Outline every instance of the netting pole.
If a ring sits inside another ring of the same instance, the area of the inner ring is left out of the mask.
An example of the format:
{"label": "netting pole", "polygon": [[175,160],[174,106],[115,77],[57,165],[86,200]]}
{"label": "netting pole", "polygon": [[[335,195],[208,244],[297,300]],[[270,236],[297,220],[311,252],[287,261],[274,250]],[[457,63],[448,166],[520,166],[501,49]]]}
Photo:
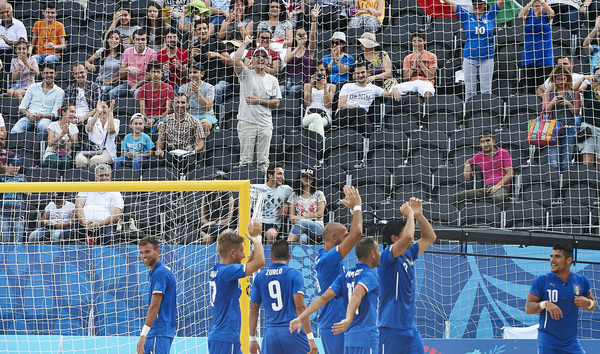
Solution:
{"label": "netting pole", "polygon": [[[248,231],[248,225],[250,221],[250,211],[251,207],[250,190],[250,181],[242,181],[239,187],[239,203],[238,207],[239,217],[239,231],[244,239],[244,249],[245,259],[241,262],[245,264],[250,253],[250,246],[249,241],[243,234]],[[239,280],[242,293],[239,300],[241,311],[241,327],[240,334],[241,348],[243,353],[249,353],[249,309],[250,303],[249,299],[250,291],[250,281],[248,276]]]}

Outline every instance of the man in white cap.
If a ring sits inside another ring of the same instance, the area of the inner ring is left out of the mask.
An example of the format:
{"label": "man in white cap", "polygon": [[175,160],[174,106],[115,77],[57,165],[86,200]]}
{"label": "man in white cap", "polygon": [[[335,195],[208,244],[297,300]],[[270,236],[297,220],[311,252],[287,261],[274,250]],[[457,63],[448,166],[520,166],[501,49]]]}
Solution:
{"label": "man in white cap", "polygon": [[411,41],[413,46],[413,53],[409,54],[404,58],[403,65],[403,82],[395,86],[402,96],[410,93],[419,93],[426,101],[435,94],[435,78],[437,66],[437,56],[433,53],[425,50],[425,37],[420,33],[417,32],[412,35]]}
{"label": "man in white cap", "polygon": [[266,68],[269,54],[265,48],[259,47],[253,51],[252,56],[251,69],[244,65],[241,59],[246,48],[252,41],[252,37],[246,36],[245,40],[235,53],[233,58],[234,64],[234,70],[239,79],[240,85],[240,103],[237,117],[238,119],[237,130],[240,143],[240,165],[251,164],[255,149],[259,169],[266,173],[269,162],[269,151],[273,127],[271,110],[277,108],[282,97],[277,79],[273,75],[266,73]]}
{"label": "man in white cap", "polygon": [[331,39],[331,53],[324,56],[322,60],[328,66],[328,70],[330,73],[330,82],[339,86],[339,85],[349,81],[350,73],[353,68],[355,60],[352,56],[344,52],[344,48],[347,43],[345,34],[342,32],[335,32]]}

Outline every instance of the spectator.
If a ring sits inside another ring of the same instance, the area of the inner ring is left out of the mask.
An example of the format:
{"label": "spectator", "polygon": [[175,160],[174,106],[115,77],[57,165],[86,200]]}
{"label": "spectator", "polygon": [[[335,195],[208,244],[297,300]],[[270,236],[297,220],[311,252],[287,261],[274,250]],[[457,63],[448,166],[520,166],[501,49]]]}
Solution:
{"label": "spectator", "polygon": [[316,21],[320,9],[317,4],[311,12],[311,19],[310,36],[307,36],[307,31],[303,28],[297,28],[296,33],[294,47],[289,49],[285,57],[286,84],[280,86],[281,94],[296,97],[306,83],[310,81],[310,74],[314,65],[314,55],[316,47]]}
{"label": "spectator", "polygon": [[552,30],[551,26],[554,12],[546,3],[545,0],[530,0],[525,7],[522,8],[518,16],[523,20],[525,33],[523,48],[521,65],[524,69],[524,86],[528,93],[534,93],[535,90],[551,72],[554,61],[552,38]]}
{"label": "spectator", "polygon": [[7,160],[7,156],[10,152],[6,150],[6,133],[2,134],[0,132],[0,174],[5,174],[6,164]]}
{"label": "spectator", "polygon": [[61,51],[66,49],[66,33],[63,24],[60,22],[56,21],[57,12],[56,5],[48,1],[45,6],[44,15],[44,20],[40,20],[35,23],[32,32],[32,45],[30,50],[35,49],[35,55],[34,56],[39,64],[56,62],[60,61]]}
{"label": "spectator", "polygon": [[[378,32],[385,18],[385,0],[370,0],[368,1],[356,1],[357,6],[354,9],[354,14],[352,14],[353,7],[350,7],[350,13],[351,17],[348,23],[348,28],[363,28],[367,32],[374,33]],[[347,0],[348,4],[353,3]]]}
{"label": "spectator", "polygon": [[437,67],[437,56],[433,53],[425,50],[425,39],[423,35],[419,33],[412,34],[413,53],[409,54],[404,58],[403,65],[403,78],[405,81],[395,86],[402,96],[410,93],[418,93],[427,100],[435,94],[435,79]]}
{"label": "spectator", "polygon": [[[201,238],[202,242],[213,243],[218,235],[225,231],[230,230],[230,225],[233,219],[234,207],[234,200],[231,191],[212,191],[207,193],[202,197],[201,204]],[[213,180],[227,180],[226,173],[218,170],[213,177]]]}
{"label": "spectator", "polygon": [[464,174],[465,180],[470,180],[473,170],[472,164],[477,164],[480,168],[483,174],[485,188],[469,189],[458,193],[455,197],[455,201],[460,211],[464,206],[465,201],[480,198],[490,198],[494,204],[501,206],[509,195],[509,188],[513,175],[512,160],[508,151],[495,145],[495,141],[490,131],[485,131],[480,135],[479,139],[482,150],[469,159],[465,161]]}
{"label": "spectator", "polygon": [[377,42],[374,34],[370,32],[364,32],[358,39],[362,53],[359,54],[357,60],[367,63],[367,70],[368,74],[367,79],[367,83],[373,83],[382,88],[386,79],[392,78],[393,65],[387,52],[381,50],[381,45]]}
{"label": "spectator", "polygon": [[282,3],[277,0],[271,0],[269,3],[269,7],[268,20],[262,21],[259,22],[256,29],[259,32],[265,30],[269,30],[272,36],[270,46],[270,48],[278,52],[280,57],[284,57],[285,50],[284,48],[293,46],[293,26],[291,22],[286,19],[286,13]]}
{"label": "spectator", "polygon": [[298,241],[304,245],[310,241],[314,243],[321,242],[320,239],[323,228],[323,217],[326,205],[326,201],[324,193],[316,188],[316,182],[313,169],[306,168],[301,170],[300,177],[300,181],[296,183],[294,193],[288,198],[290,220],[293,225],[288,236],[288,242],[294,242]]}
{"label": "spectator", "polygon": [[125,49],[133,47],[136,43],[132,43],[132,37],[136,34],[134,33],[142,27],[133,25],[132,22],[131,10],[123,7],[115,12],[112,22],[108,29],[104,38],[106,42],[108,35],[112,30],[116,30],[121,36],[122,42]]}
{"label": "spectator", "polygon": [[178,92],[187,96],[190,107],[190,114],[200,120],[207,138],[213,128],[213,125],[218,122],[213,109],[213,105],[215,94],[214,86],[202,80],[205,74],[202,66],[198,63],[194,63],[190,69],[190,77],[191,81],[181,86]]}
{"label": "spectator", "polygon": [[141,27],[146,29],[148,36],[148,41],[147,46],[157,52],[161,50],[163,46],[163,41],[167,31],[170,27],[170,25],[166,23],[162,16],[163,8],[158,2],[154,1],[148,3],[146,17],[142,18]]}
{"label": "spectator", "polygon": [[345,53],[345,47],[347,43],[345,34],[342,32],[335,32],[331,39],[331,53],[324,56],[322,60],[327,64],[328,71],[330,72],[330,82],[339,87],[349,80],[349,75],[354,66],[354,58],[350,55]]}
{"label": "spectator", "polygon": [[149,62],[157,60],[157,55],[155,51],[146,46],[147,40],[147,35],[141,28],[134,33],[134,46],[124,50],[120,67],[120,74],[127,74],[127,82],[116,87],[109,91],[109,97],[111,100],[117,97],[123,97],[128,95],[136,96],[138,88],[142,86],[147,80],[147,67]]}
{"label": "spectator", "polygon": [[115,140],[119,130],[119,120],[114,118],[113,113],[115,101],[110,101],[110,106],[103,101],[99,101],[95,111],[85,126],[85,131],[87,132],[90,144],[88,150],[80,152],[75,156],[75,160],[76,166],[80,168],[88,166],[93,167],[103,164],[109,164],[116,160],[116,144]]}
{"label": "spectator", "polygon": [[116,169],[122,166],[127,162],[131,162],[134,170],[139,171],[142,169],[145,161],[149,161],[152,155],[152,151],[155,146],[150,137],[143,132],[145,121],[145,117],[139,113],[135,113],[130,119],[130,127],[132,132],[127,134],[121,143],[121,155],[115,160],[114,167]]}
{"label": "spectator", "polygon": [[556,66],[550,75],[551,86],[545,91],[543,99],[543,111],[547,113],[552,113],[552,118],[562,123],[561,129],[565,131],[559,135],[557,145],[547,147],[548,153],[548,162],[552,168],[559,168],[563,171],[568,170],[570,164],[573,159],[573,155],[576,145],[576,118],[579,114],[581,105],[580,92],[573,89],[573,84],[571,72],[564,66]]}
{"label": "spectator", "polygon": [[253,33],[253,27],[254,23],[250,17],[246,13],[248,7],[245,0],[236,0],[230,3],[229,16],[222,22],[218,34],[218,39],[230,41],[235,40],[241,43],[245,37]]}
{"label": "spectator", "polygon": [[206,7],[205,3],[201,0],[196,0],[185,7],[186,12],[173,13],[178,19],[178,30],[183,32],[184,34],[194,31],[195,33],[196,25],[197,23],[206,21],[208,30],[208,36],[212,36],[215,32],[215,25],[210,22],[208,15],[212,14],[214,11]]}
{"label": "spectator", "polygon": [[311,82],[304,85],[304,103],[306,107],[306,114],[302,120],[302,126],[320,134],[321,136],[325,137],[324,128],[331,124],[332,105],[336,90],[336,86],[327,82],[326,65],[321,65],[322,71],[317,71],[311,78]]}
{"label": "spectator", "polygon": [[206,74],[204,80],[215,87],[215,100],[218,104],[222,104],[224,100],[224,96],[230,89],[231,82],[227,81],[233,79],[227,73],[226,63],[230,61],[230,57],[226,50],[225,45],[214,36],[209,36],[208,26],[209,22],[205,19],[196,23],[196,28],[199,34],[198,39],[192,46],[190,51],[194,62],[200,63]]}
{"label": "spectator", "polygon": [[278,235],[282,228],[282,220],[288,213],[288,207],[287,202],[293,191],[291,187],[284,184],[284,170],[283,165],[277,162],[274,162],[268,165],[267,174],[267,183],[251,185],[251,196],[253,200],[258,200],[261,196],[264,197],[262,211],[262,225],[266,243],[270,244],[277,240]]}
{"label": "spectator", "polygon": [[207,0],[204,1],[206,8],[212,11],[211,13],[210,22],[215,26],[215,30],[219,32],[219,27],[222,22],[229,16],[229,9],[231,0]]}
{"label": "spectator", "polygon": [[19,112],[23,117],[15,124],[11,130],[11,134],[21,133],[31,129],[35,126],[38,133],[42,133],[46,131],[52,119],[58,117],[58,109],[62,105],[65,95],[63,90],[54,83],[54,78],[57,76],[53,63],[47,63],[42,66],[42,82],[31,84],[27,89],[24,97],[19,106]]}
{"label": "spectator", "polygon": [[[22,243],[24,230],[25,226],[24,211],[26,209],[25,200],[29,195],[29,193],[2,193],[2,210],[0,214],[0,231],[3,243]],[[4,174],[0,175],[0,182],[27,182],[26,177],[19,173],[21,165],[21,160],[19,155],[13,152],[9,152],[6,157],[6,164]]]}
{"label": "spectator", "polygon": [[595,68],[594,76],[588,76],[587,80],[591,82],[591,85],[584,84],[582,79],[574,85],[574,89],[578,89],[582,91],[583,99],[583,122],[580,127],[583,129],[588,128],[592,134],[586,138],[584,142],[579,145],[579,149],[583,155],[583,164],[588,165],[595,165],[600,170],[600,65]]}
{"label": "spectator", "polygon": [[61,120],[52,122],[48,127],[48,145],[43,155],[43,161],[48,164],[50,168],[62,170],[66,170],[71,168],[72,160],[71,156],[72,152],[72,145],[78,143],[78,138],[79,130],[76,124],[77,119],[76,114],[76,109],[74,101],[68,102],[61,107]]}
{"label": "spectator", "polygon": [[234,55],[234,70],[240,82],[240,100],[237,118],[238,119],[237,130],[240,143],[240,165],[250,164],[253,159],[253,154],[256,150],[258,166],[265,173],[269,162],[269,151],[273,127],[271,110],[278,107],[281,97],[279,86],[276,78],[266,72],[268,53],[263,47],[259,47],[252,53],[252,69],[245,66],[241,61],[242,54],[251,41],[251,37],[247,36]]}
{"label": "spectator", "polygon": [[[112,243],[116,229],[116,225],[121,217],[124,204],[123,198],[120,192],[81,192],[76,196],[74,215],[74,219],[80,224],[78,239],[90,245]],[[100,164],[95,167],[95,182],[109,182],[112,178],[110,165]]]}
{"label": "spectator", "polygon": [[305,6],[310,7],[318,5],[321,7],[321,12],[318,20],[319,28],[328,29],[328,30],[337,31],[346,27],[347,20],[346,22],[347,13],[343,13],[343,7],[345,8],[343,1],[335,0],[306,0]]}
{"label": "spectator", "polygon": [[199,120],[191,115],[188,111],[189,107],[186,95],[179,93],[175,95],[173,102],[173,113],[165,117],[165,118],[158,128],[158,140],[156,146],[155,156],[163,157],[180,171],[184,173],[192,169],[197,160],[201,160],[205,142],[205,135],[203,127]]}
{"label": "spectator", "polygon": [[140,112],[146,119],[146,129],[149,130],[153,129],[154,123],[172,112],[171,102],[174,96],[174,91],[170,84],[161,81],[163,74],[161,62],[153,61],[148,64],[149,82],[143,85],[137,93],[136,98],[139,102]]}
{"label": "spectator", "polygon": [[586,37],[584,41],[582,46],[588,51],[590,58],[590,63],[591,73],[594,74],[594,68],[600,64],[600,15],[596,19],[595,24],[592,30]]}
{"label": "spectator", "polygon": [[577,30],[580,25],[580,21],[584,21],[588,7],[593,0],[588,0],[584,1],[580,0],[549,0],[548,3],[556,15],[554,24],[562,27],[571,31]]}
{"label": "spectator", "polygon": [[367,73],[366,68],[366,64],[364,62],[355,64],[354,76],[357,82],[353,83],[348,83],[343,86],[339,94],[339,99],[338,110],[334,118],[334,124],[340,128],[347,128],[354,129],[362,134],[369,134],[374,130],[375,118],[375,113],[371,106],[376,97],[393,97],[397,102],[400,98],[400,92],[395,88],[390,92],[373,84],[366,82]]}
{"label": "spectator", "polygon": [[295,28],[299,28],[304,26],[304,19],[305,5],[304,0],[282,0],[283,5],[285,8],[287,16],[287,20],[290,21]]}
{"label": "spectator", "polygon": [[452,10],[460,20],[466,33],[466,38],[463,53],[463,70],[465,82],[465,103],[477,94],[478,75],[481,94],[491,94],[493,70],[494,70],[494,30],[496,17],[505,0],[497,0],[488,11],[487,0],[472,0],[473,6],[473,13],[471,13],[451,0],[442,0],[451,7]]}
{"label": "spectator", "polygon": [[[268,55],[268,60],[265,68],[265,72],[277,78],[281,67],[281,61],[280,56],[278,52],[270,48],[271,40],[271,33],[269,29],[258,30],[258,38],[256,44],[256,48],[262,48],[267,51]],[[246,66],[250,67],[252,60],[254,50],[248,50],[245,55],[244,61]]]}
{"label": "spectator", "polygon": [[[17,19],[13,18],[13,10],[12,5],[6,2],[2,2],[0,5],[0,17],[1,21],[0,26],[0,60],[4,65],[4,71],[7,70],[6,64],[10,62],[14,54],[13,47],[15,49],[20,40],[27,43],[28,37],[27,30],[22,22]],[[4,75],[0,75],[0,87],[5,87],[4,80]]]}
{"label": "spectator", "polygon": [[[561,56],[557,58],[556,65],[565,67],[572,75],[572,83],[574,84],[578,82],[583,78],[584,79],[583,83],[590,85],[590,82],[586,80],[583,74],[573,72],[573,68],[574,66],[573,62],[569,56]],[[551,87],[551,82],[549,77],[544,83],[537,88],[537,95],[543,100],[544,92]]]}
{"label": "spectator", "polygon": [[178,35],[176,29],[170,29],[166,31],[165,38],[165,47],[157,53],[157,59],[162,65],[162,70],[164,73],[167,83],[173,86],[173,89],[177,91],[181,84],[188,82],[188,50],[178,47]]}
{"label": "spectator", "polygon": [[67,240],[71,238],[73,219],[75,204],[67,200],[64,193],[55,193],[52,194],[52,200],[45,208],[40,221],[43,226],[33,231],[28,238],[29,242],[38,242],[49,239],[53,242],[57,242],[62,239]]}
{"label": "spectator", "polygon": [[94,82],[87,80],[88,71],[83,63],[75,63],[72,69],[75,82],[67,87],[65,94],[66,100],[75,104],[77,109],[77,124],[82,125],[95,113],[94,110],[100,98],[100,87]]}
{"label": "spectator", "polygon": [[13,98],[17,98],[21,101],[25,94],[28,87],[35,82],[35,78],[40,74],[37,62],[34,57],[29,55],[27,40],[20,39],[15,47],[16,57],[12,58],[10,68],[13,83],[7,91],[7,95]]}
{"label": "spectator", "polygon": [[108,99],[108,93],[114,88],[119,85],[119,81],[122,76],[119,71],[122,57],[124,49],[119,32],[113,30],[107,33],[104,47],[97,50],[85,63],[86,68],[93,73],[97,69],[93,63],[100,58],[100,68],[95,82],[100,86],[102,97],[100,98],[104,100]]}

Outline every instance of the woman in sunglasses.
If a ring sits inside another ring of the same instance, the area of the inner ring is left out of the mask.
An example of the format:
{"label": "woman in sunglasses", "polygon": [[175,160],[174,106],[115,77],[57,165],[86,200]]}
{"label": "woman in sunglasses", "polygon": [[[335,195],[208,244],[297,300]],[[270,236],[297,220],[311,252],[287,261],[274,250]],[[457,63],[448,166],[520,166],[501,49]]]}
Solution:
{"label": "woman in sunglasses", "polygon": [[327,64],[327,68],[330,73],[330,82],[341,87],[345,82],[349,81],[350,73],[353,68],[355,61],[353,57],[345,52],[345,47],[347,42],[345,34],[342,32],[335,32],[331,39],[331,53],[324,56],[322,60]]}
{"label": "woman in sunglasses", "polygon": [[307,108],[305,117],[302,120],[303,127],[316,132],[324,137],[324,129],[331,123],[332,105],[336,90],[336,86],[327,82],[327,65],[321,62],[317,65],[317,71],[313,74],[309,83],[304,84],[304,103]]}
{"label": "woman in sunglasses", "polygon": [[323,228],[323,218],[326,202],[324,193],[316,188],[316,182],[313,170],[309,168],[301,169],[300,178],[295,184],[294,193],[289,197],[288,201],[290,213],[290,218],[293,224],[288,237],[288,242],[299,242],[304,244],[310,241],[314,243],[320,242],[320,239]]}
{"label": "woman in sunglasses", "polygon": [[477,94],[478,76],[482,94],[491,94],[492,88],[492,79],[494,68],[494,30],[496,17],[502,6],[505,0],[497,0],[495,4],[488,9],[487,0],[472,0],[473,10],[473,14],[451,0],[442,0],[451,7],[461,21],[466,34],[466,38],[463,53],[463,69],[465,80],[465,103]]}
{"label": "woman in sunglasses", "polygon": [[269,7],[268,20],[260,21],[257,27],[257,31],[268,29],[272,34],[271,45],[271,49],[279,51],[276,47],[288,47],[293,45],[293,26],[291,22],[285,19],[286,15],[285,9],[282,10],[283,5],[277,0],[269,1]]}
{"label": "woman in sunglasses", "polygon": [[307,35],[307,31],[303,28],[296,29],[295,43],[295,47],[288,49],[284,59],[285,63],[285,84],[280,86],[283,97],[286,95],[296,97],[303,87],[305,83],[310,81],[310,73],[313,67],[314,54],[316,47],[316,21],[321,7],[317,4],[311,11],[311,15],[310,36]]}

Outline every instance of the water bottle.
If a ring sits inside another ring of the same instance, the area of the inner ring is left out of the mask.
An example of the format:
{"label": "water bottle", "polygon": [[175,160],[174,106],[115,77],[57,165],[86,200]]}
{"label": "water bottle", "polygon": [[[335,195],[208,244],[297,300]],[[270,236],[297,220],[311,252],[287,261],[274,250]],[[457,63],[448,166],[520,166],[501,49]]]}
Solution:
{"label": "water bottle", "polygon": [[291,78],[287,78],[286,86],[286,90],[289,90],[287,91],[291,90],[292,85]]}

